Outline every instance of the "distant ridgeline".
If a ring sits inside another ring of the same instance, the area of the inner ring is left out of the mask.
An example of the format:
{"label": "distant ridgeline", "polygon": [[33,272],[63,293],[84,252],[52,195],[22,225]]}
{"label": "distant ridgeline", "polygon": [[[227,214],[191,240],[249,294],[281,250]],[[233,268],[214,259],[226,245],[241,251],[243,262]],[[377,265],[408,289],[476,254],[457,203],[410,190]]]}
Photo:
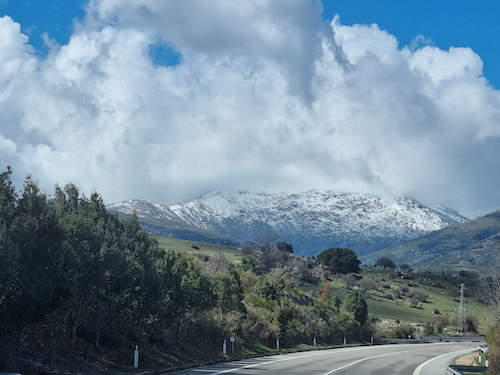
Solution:
{"label": "distant ridgeline", "polygon": [[369,194],[339,193],[328,191],[320,192],[315,190],[296,194],[280,193],[273,194],[242,192],[212,192],[185,203],[168,205],[138,200],[131,200],[109,205],[107,209],[124,217],[132,215],[135,211],[143,228],[155,234],[183,239],[204,241],[214,243],[220,242],[231,244],[254,244],[264,237],[273,234],[281,240],[291,243],[298,254],[313,255],[322,250],[332,247],[351,247],[360,255],[366,254],[411,240],[433,231],[463,223],[469,220],[455,211],[442,207],[431,207],[409,198],[397,198],[391,199]]}
{"label": "distant ridgeline", "polygon": [[387,256],[399,264],[406,263],[417,269],[433,269],[438,271],[468,269],[487,271],[497,271],[500,258],[500,211],[496,211],[482,217],[455,226],[432,232],[414,240],[361,257],[364,263],[373,263],[380,257]]}

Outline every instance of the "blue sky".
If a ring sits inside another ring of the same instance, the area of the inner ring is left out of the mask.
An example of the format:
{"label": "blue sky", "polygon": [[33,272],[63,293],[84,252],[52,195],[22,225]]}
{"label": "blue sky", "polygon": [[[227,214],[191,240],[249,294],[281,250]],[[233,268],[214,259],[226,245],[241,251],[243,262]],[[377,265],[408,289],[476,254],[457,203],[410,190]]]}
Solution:
{"label": "blue sky", "polygon": [[[336,14],[340,14],[342,24],[352,24],[357,23],[368,24],[375,23],[397,37],[401,45],[410,44],[418,34],[431,40],[438,47],[446,49],[451,46],[470,47],[481,56],[484,64],[484,73],[493,86],[500,88],[500,21],[500,1],[492,0],[471,1],[467,0],[442,0],[432,1],[410,0],[323,0],[324,19],[330,19]],[[47,52],[42,37],[43,33],[48,33],[50,37],[62,44],[67,42],[71,34],[74,21],[84,16],[85,0],[52,0],[48,1],[32,0],[0,0],[0,15],[8,15],[21,24],[23,31],[30,36],[30,41],[40,54]],[[180,56],[170,49],[156,46],[151,51],[155,61],[169,65],[178,63]]]}

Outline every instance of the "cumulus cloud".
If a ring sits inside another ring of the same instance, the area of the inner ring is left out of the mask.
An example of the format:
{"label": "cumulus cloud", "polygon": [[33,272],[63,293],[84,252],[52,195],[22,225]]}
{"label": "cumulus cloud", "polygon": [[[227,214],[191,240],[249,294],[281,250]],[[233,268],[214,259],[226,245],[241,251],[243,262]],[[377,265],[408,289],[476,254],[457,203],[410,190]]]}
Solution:
{"label": "cumulus cloud", "polygon": [[[475,215],[500,207],[500,167],[497,160],[500,143],[500,95],[482,75],[482,59],[469,48],[439,49],[431,45],[399,46],[396,37],[374,25],[343,25],[338,17],[329,24],[322,20],[319,1],[257,0],[237,4],[231,0],[166,2],[143,0],[90,0],[86,18],[77,26],[68,44],[60,46],[50,43],[51,50],[47,58],[36,57],[17,23],[8,17],[0,18],[0,162],[11,165],[21,173],[32,173],[48,191],[54,183],[75,182],[87,193],[96,188],[109,202],[133,197],[168,202],[183,200],[212,189],[302,190],[311,188],[410,195],[421,200],[446,204]],[[160,43],[174,47],[183,56],[178,66],[157,66],[150,57],[150,46]]]}

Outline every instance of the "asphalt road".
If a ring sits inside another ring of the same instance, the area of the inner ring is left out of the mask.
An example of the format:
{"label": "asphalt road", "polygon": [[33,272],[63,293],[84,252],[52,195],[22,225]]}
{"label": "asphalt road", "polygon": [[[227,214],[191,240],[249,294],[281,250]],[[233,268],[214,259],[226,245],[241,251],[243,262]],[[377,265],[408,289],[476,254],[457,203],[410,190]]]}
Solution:
{"label": "asphalt road", "polygon": [[188,370],[175,373],[186,375],[220,375],[224,374],[249,375],[274,375],[278,374],[291,375],[328,375],[332,374],[367,375],[445,375],[448,363],[457,356],[471,352],[476,347],[478,343],[438,343],[434,344],[404,344],[345,348],[297,353],[264,357],[243,361],[222,363],[208,367]]}

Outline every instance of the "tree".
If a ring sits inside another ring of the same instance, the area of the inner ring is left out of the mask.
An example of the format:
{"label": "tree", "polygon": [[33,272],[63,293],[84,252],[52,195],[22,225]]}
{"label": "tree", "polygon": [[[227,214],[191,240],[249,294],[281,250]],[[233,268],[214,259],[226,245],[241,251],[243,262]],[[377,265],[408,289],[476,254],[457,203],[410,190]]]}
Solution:
{"label": "tree", "polygon": [[365,300],[360,293],[355,292],[346,297],[345,305],[345,309],[349,312],[353,313],[354,319],[362,325],[366,323],[368,316],[368,309],[367,304]]}
{"label": "tree", "polygon": [[221,314],[231,311],[245,312],[245,307],[243,304],[244,293],[242,287],[239,273],[232,268],[219,277],[216,282],[217,303],[220,310]]}
{"label": "tree", "polygon": [[402,272],[410,273],[414,271],[413,270],[411,266],[407,264],[401,264],[399,267]]}
{"label": "tree", "polygon": [[285,280],[280,276],[267,275],[265,276],[261,276],[257,284],[257,290],[258,294],[268,301],[278,300],[282,296],[285,289]]}
{"label": "tree", "polygon": [[316,258],[318,262],[332,271],[332,272],[344,274],[349,273],[360,273],[360,262],[357,256],[353,250],[346,248],[331,248],[321,252]]}
{"label": "tree", "polygon": [[376,264],[377,266],[381,266],[385,269],[384,270],[388,268],[395,269],[396,267],[395,263],[389,258],[387,257],[382,257],[378,259],[377,258]]}
{"label": "tree", "polygon": [[285,242],[278,242],[276,246],[278,250],[278,251],[286,253],[293,253],[293,245]]}

